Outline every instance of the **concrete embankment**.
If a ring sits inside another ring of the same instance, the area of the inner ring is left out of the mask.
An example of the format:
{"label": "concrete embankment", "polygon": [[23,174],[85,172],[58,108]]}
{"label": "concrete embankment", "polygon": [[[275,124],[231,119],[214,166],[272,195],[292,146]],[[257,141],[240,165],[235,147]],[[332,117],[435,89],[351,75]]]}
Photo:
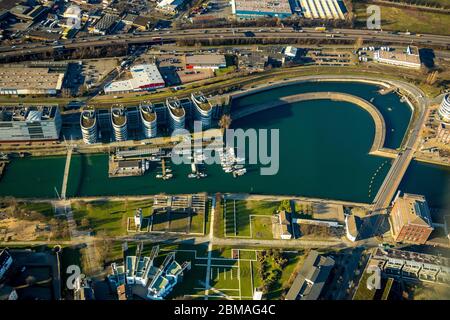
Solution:
{"label": "concrete embankment", "polygon": [[241,118],[257,112],[298,102],[312,100],[327,100],[348,102],[356,105],[367,111],[373,119],[375,126],[375,135],[373,143],[369,153],[376,155],[386,155],[390,157],[395,157],[395,151],[391,152],[387,149],[383,149],[384,141],[385,141],[386,127],[384,119],[380,112],[373,104],[363,99],[353,95],[336,92],[315,92],[313,93],[305,93],[283,97],[277,100],[261,104],[256,104],[250,107],[240,108],[232,111],[232,118],[233,120]]}

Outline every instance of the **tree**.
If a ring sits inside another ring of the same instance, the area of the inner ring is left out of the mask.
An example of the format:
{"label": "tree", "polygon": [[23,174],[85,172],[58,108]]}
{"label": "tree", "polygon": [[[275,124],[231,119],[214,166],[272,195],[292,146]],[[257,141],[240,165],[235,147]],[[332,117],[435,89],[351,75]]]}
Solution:
{"label": "tree", "polygon": [[354,50],[357,50],[363,46],[363,39],[362,37],[358,37],[355,41],[354,46]]}
{"label": "tree", "polygon": [[219,121],[219,124],[220,128],[224,129],[228,129],[230,126],[232,121],[230,115],[224,114]]}

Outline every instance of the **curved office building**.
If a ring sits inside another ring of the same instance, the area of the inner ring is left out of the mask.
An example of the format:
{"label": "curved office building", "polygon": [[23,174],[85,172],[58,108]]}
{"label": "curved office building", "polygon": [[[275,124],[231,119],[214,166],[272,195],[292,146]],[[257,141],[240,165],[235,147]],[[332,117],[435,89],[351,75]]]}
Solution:
{"label": "curved office building", "polygon": [[116,141],[125,141],[128,139],[127,124],[127,117],[124,109],[122,108],[113,108],[111,112],[111,119],[113,130],[114,137]]}
{"label": "curved office building", "polygon": [[179,129],[184,129],[185,127],[185,121],[186,113],[180,102],[177,98],[167,98],[166,103],[169,113],[169,121],[172,131]]}
{"label": "curved office building", "polygon": [[439,108],[439,114],[445,122],[450,122],[450,93],[447,93],[444,97],[442,102]]}
{"label": "curved office building", "polygon": [[202,125],[202,129],[207,129],[211,127],[212,112],[212,108],[211,104],[204,95],[200,92],[198,93],[192,93],[191,95],[191,99],[194,106],[194,110],[195,118],[196,121],[201,121]]}
{"label": "curved office building", "polygon": [[88,144],[92,144],[97,142],[98,137],[97,124],[96,114],[95,110],[83,110],[81,113],[80,121],[80,125],[82,134],[82,136],[84,143]]}
{"label": "curved office building", "polygon": [[157,134],[157,115],[152,106],[148,105],[149,106],[140,106],[140,115],[143,126],[143,131],[146,138],[152,138],[156,136]]}

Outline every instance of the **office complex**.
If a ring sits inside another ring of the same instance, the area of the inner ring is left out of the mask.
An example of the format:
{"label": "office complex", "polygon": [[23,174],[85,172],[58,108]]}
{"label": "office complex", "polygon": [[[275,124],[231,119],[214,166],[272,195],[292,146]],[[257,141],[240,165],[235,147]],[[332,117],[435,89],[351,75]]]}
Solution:
{"label": "office complex", "polygon": [[444,257],[433,255],[401,250],[376,248],[369,261],[369,265],[381,269],[383,275],[397,278],[401,278],[404,280],[432,282],[450,285],[450,260]]}
{"label": "office complex", "polygon": [[125,141],[128,139],[127,116],[124,109],[122,108],[113,108],[111,112],[111,122],[112,124],[114,137],[116,141]]}
{"label": "office complex", "polygon": [[194,117],[196,121],[201,121],[202,127],[202,129],[207,129],[211,127],[212,113],[212,106],[211,104],[205,96],[201,93],[192,93],[191,96],[194,112]]}
{"label": "office complex", "polygon": [[400,242],[404,242],[418,244],[424,244],[427,240],[434,229],[433,227],[427,202],[423,196],[411,194],[405,194],[401,196],[398,194],[393,202],[394,204],[390,215],[391,231],[395,241]]}
{"label": "office complex", "polygon": [[92,144],[97,142],[98,136],[98,130],[97,123],[96,114],[95,110],[91,109],[88,109],[81,112],[80,123],[81,130],[84,143],[88,144]]}
{"label": "office complex", "polygon": [[0,141],[7,141],[11,142],[18,141],[28,141],[51,140],[55,140],[59,139],[62,123],[60,112],[58,106],[15,106],[13,107],[0,107]]}
{"label": "office complex", "polygon": [[169,122],[171,130],[173,131],[186,128],[185,127],[186,112],[185,110],[182,106],[180,102],[177,98],[168,98],[166,102],[166,104],[169,114]]}
{"label": "office complex", "polygon": [[438,113],[440,113],[439,114],[445,122],[450,122],[450,93],[447,93],[443,98],[443,99],[440,105]]}
{"label": "office complex", "polygon": [[142,122],[142,126],[145,138],[151,138],[156,137],[157,133],[157,114],[154,110],[151,104],[146,106],[140,106],[140,114]]}
{"label": "office complex", "polygon": [[374,56],[374,61],[381,63],[386,64],[404,67],[416,69],[420,69],[421,65],[420,55],[417,47],[408,46],[404,52],[397,50],[391,51],[385,50],[381,50],[375,51]]}

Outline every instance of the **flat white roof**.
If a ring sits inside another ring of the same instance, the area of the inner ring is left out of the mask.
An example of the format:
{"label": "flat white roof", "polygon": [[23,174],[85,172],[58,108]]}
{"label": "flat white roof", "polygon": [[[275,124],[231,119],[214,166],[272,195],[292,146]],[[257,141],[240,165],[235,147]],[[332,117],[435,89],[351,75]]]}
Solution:
{"label": "flat white roof", "polygon": [[113,82],[105,86],[104,91],[107,92],[112,92],[129,91],[143,89],[146,87],[160,87],[165,85],[164,80],[157,67],[155,64],[141,64],[139,65],[133,66],[130,70],[132,77],[131,79],[118,81]]}

